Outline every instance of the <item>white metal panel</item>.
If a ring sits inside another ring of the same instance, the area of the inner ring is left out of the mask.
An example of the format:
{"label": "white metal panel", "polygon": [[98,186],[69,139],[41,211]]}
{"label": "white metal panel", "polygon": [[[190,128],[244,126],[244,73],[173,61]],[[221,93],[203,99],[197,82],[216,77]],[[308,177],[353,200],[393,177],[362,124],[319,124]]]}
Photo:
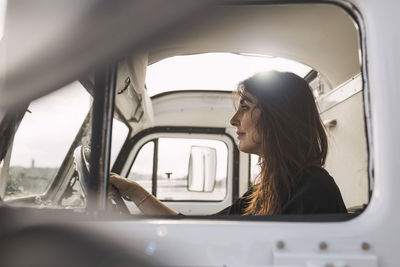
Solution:
{"label": "white metal panel", "polygon": [[360,206],[364,204],[368,203],[369,193],[368,178],[368,154],[365,129],[364,112],[361,76],[358,76],[334,90],[319,101],[320,108],[324,111],[321,114],[323,121],[335,120],[336,125],[327,129],[329,144],[328,154],[325,167],[333,177],[340,188],[346,207]]}
{"label": "white metal panel", "polygon": [[374,184],[372,197],[369,206],[362,216],[363,220],[359,225],[361,229],[365,229],[365,223],[369,223],[375,229],[370,234],[365,230],[365,235],[370,237],[374,242],[380,266],[398,266],[399,258],[398,247],[400,247],[399,232],[400,210],[397,205],[400,196],[398,192],[400,185],[400,180],[398,176],[400,160],[400,140],[398,136],[400,129],[399,102],[400,96],[400,77],[399,73],[400,65],[400,56],[398,48],[400,44],[400,31],[392,29],[394,25],[400,25],[400,19],[398,13],[400,9],[400,4],[397,0],[379,1],[380,2],[370,0],[362,1],[355,1],[361,12],[366,26],[365,38],[367,61],[370,98],[370,103],[367,107],[366,117],[371,121],[372,133],[372,145],[368,148],[374,164]]}
{"label": "white metal panel", "polygon": [[[348,263],[354,263],[358,258],[363,263],[371,264],[366,266],[376,266],[376,245],[370,236],[373,224],[363,224],[364,220],[357,218],[348,222],[334,223],[254,222],[238,221],[206,220],[145,220],[133,222],[121,221],[117,222],[101,223],[95,226],[115,238],[122,237],[128,243],[134,244],[141,252],[149,254],[163,266],[288,266],[284,258],[299,256],[296,266],[307,266],[305,259],[312,263],[319,259],[339,259]],[[326,249],[321,249],[321,242],[326,243]],[[285,246],[281,249],[277,249],[281,241]],[[369,245],[369,249],[365,249],[365,244]],[[348,266],[362,266],[353,264]]]}

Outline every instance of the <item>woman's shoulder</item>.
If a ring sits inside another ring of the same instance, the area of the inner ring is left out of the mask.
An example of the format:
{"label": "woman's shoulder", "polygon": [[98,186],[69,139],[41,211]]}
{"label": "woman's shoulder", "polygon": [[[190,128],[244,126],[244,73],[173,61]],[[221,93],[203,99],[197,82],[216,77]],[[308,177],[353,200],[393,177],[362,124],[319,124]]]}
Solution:
{"label": "woman's shoulder", "polygon": [[308,189],[324,189],[326,190],[338,188],[335,182],[333,177],[322,167],[318,166],[312,166],[307,168],[302,172],[298,185],[299,189],[303,189],[301,188]]}
{"label": "woman's shoulder", "polygon": [[318,166],[313,166],[304,170],[294,191],[289,201],[283,206],[283,213],[299,213],[303,214],[324,213],[341,213],[346,212],[346,210],[340,191],[332,176],[323,168]]}
{"label": "woman's shoulder", "polygon": [[245,210],[249,203],[250,197],[253,191],[253,187],[250,187],[246,193],[241,197],[236,200],[231,206],[229,206],[226,208],[215,214],[213,215],[241,215],[245,213]]}

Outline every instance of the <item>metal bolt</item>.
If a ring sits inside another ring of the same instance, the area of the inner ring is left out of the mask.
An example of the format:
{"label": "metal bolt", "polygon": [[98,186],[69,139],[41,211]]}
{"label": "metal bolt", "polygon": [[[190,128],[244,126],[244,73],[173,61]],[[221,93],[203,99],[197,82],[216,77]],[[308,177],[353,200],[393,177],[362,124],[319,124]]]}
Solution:
{"label": "metal bolt", "polygon": [[327,243],[326,242],[322,242],[319,244],[319,248],[322,250],[326,250],[328,247]]}
{"label": "metal bolt", "polygon": [[283,249],[285,247],[285,243],[283,241],[279,241],[276,243],[276,247],[279,249]]}
{"label": "metal bolt", "polygon": [[370,250],[371,249],[371,245],[369,243],[365,242],[364,241],[361,245],[362,249],[366,251]]}

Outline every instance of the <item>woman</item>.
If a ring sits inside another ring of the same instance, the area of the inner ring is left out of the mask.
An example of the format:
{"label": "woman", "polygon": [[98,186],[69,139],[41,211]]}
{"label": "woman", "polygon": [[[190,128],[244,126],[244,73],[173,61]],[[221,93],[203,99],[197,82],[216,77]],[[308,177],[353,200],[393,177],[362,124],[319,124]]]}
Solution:
{"label": "woman", "polygon": [[[345,213],[346,209],[339,190],[332,177],[322,167],[325,162],[328,147],[327,138],[311,89],[305,80],[292,73],[273,71],[254,75],[239,84],[237,93],[238,101],[237,110],[230,122],[237,130],[239,151],[258,155],[261,171],[251,189],[234,204],[217,214],[260,215],[291,214]],[[144,214],[179,214],[166,206],[146,191],[138,184],[115,174],[110,174],[110,181],[122,194],[131,198]]]}

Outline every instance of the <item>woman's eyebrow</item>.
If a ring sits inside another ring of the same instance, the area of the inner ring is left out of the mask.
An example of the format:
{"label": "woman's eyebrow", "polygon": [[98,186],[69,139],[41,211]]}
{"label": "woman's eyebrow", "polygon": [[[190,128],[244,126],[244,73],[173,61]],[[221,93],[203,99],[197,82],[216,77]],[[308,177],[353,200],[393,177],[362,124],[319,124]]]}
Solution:
{"label": "woman's eyebrow", "polygon": [[250,99],[246,98],[242,98],[239,103],[242,104],[253,104],[253,103]]}

